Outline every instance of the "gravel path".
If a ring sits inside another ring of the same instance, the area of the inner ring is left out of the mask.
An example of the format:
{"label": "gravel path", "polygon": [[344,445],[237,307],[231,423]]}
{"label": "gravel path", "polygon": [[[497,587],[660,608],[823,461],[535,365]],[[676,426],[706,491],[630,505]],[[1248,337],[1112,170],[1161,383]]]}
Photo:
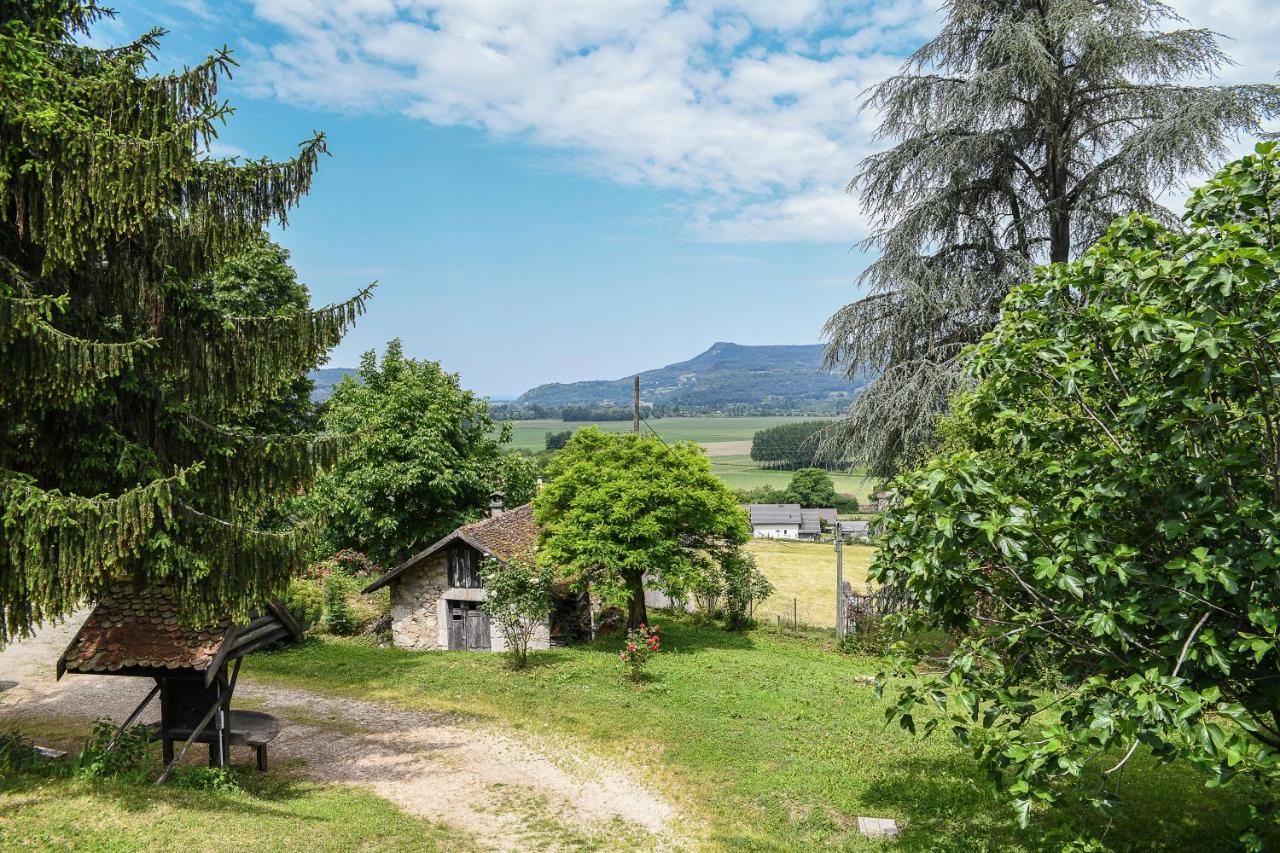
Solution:
{"label": "gravel path", "polygon": [[[236,692],[236,707],[269,711],[285,723],[269,750],[276,769],[284,763],[312,780],[365,786],[411,813],[459,828],[488,849],[513,850],[575,846],[592,841],[630,839],[626,846],[681,847],[674,830],[676,810],[660,796],[635,781],[637,774],[616,762],[590,755],[574,747],[440,713],[407,710],[380,702],[335,698],[303,690],[273,686],[242,677]],[[93,718],[105,716],[121,722],[155,683],[145,678],[72,675],[56,682],[54,664],[85,616],[82,612],[63,625],[45,628],[32,638],[0,650],[0,727],[7,718]],[[158,717],[158,704],[144,712],[144,721]],[[250,761],[250,752],[233,757],[237,763]]]}

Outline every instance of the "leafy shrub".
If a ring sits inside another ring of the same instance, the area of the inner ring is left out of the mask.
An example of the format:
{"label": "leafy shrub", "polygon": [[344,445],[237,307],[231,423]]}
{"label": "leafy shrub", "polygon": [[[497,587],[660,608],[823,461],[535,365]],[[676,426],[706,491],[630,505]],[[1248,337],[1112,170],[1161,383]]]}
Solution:
{"label": "leafy shrub", "polygon": [[291,581],[282,603],[299,624],[305,634],[322,621],[324,615],[325,595],[320,585],[308,580],[298,578]]}
{"label": "leafy shrub", "polygon": [[338,551],[331,560],[337,569],[354,578],[374,578],[382,574],[382,567],[358,550],[348,548]]}
{"label": "leafy shrub", "polygon": [[77,776],[93,779],[122,778],[128,781],[143,782],[149,760],[151,733],[147,726],[135,725],[117,735],[118,727],[109,719],[100,719],[94,722],[92,734],[84,749],[75,762],[75,772]]}
{"label": "leafy shrub", "polygon": [[726,626],[731,630],[739,630],[748,626],[753,608],[774,593],[774,586],[758,567],[753,555],[736,548],[732,554],[723,561],[724,579],[723,591]]}
{"label": "leafy shrub", "polygon": [[28,738],[16,731],[0,732],[0,776],[31,772],[39,769],[44,762]]}
{"label": "leafy shrub", "polygon": [[354,590],[354,582],[344,573],[335,571],[324,581],[324,628],[328,633],[340,636],[348,636],[357,632],[358,625],[348,598]]}
{"label": "leafy shrub", "polygon": [[530,554],[516,556],[505,562],[486,560],[481,569],[486,598],[482,606],[498,626],[504,637],[510,662],[514,668],[522,668],[527,665],[529,644],[536,629],[548,616],[553,606],[552,594],[553,570],[549,567],[539,565]]}
{"label": "leafy shrub", "polygon": [[624,647],[620,652],[620,659],[628,667],[630,679],[635,682],[642,680],[646,666],[653,655],[657,654],[660,648],[657,624],[651,627],[641,624],[638,628],[628,630]]}
{"label": "leafy shrub", "polygon": [[170,784],[186,789],[223,793],[229,793],[243,790],[231,767],[221,767],[196,766],[177,770],[170,776]]}

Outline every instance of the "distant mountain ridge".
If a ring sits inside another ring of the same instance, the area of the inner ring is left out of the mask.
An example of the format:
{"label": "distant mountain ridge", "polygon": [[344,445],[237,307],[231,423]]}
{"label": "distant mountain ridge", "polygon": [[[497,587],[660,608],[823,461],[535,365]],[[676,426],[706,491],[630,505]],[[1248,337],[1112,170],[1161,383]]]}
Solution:
{"label": "distant mountain ridge", "polygon": [[[822,369],[823,345],[744,345],[720,341],[692,359],[640,373],[642,402],[650,404],[679,405],[682,409],[720,411],[736,406],[775,410],[833,410],[843,407],[865,382],[853,382]],[[632,375],[614,380],[591,380],[569,383],[548,383],[528,390],[516,400],[516,405],[630,407],[632,398]]]}
{"label": "distant mountain ridge", "polygon": [[334,388],[346,375],[353,375],[358,372],[357,368],[341,367],[330,367],[313,370],[308,375],[314,383],[314,388],[311,397],[314,402],[322,402],[330,397]]}

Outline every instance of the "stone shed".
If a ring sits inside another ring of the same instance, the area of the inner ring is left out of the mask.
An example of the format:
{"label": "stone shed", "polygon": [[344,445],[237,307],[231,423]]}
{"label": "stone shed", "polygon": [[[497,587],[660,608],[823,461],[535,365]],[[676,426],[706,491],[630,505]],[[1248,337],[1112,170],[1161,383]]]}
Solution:
{"label": "stone shed", "polygon": [[[389,585],[391,597],[392,638],[395,646],[408,649],[433,650],[505,651],[505,640],[481,606],[486,596],[480,576],[481,563],[488,558],[504,561],[536,549],[539,532],[530,503],[504,512],[500,495],[495,495],[488,518],[460,527],[380,577],[364,589],[365,594]],[[531,638],[530,649],[548,648],[578,639],[589,621],[587,598],[558,587],[555,608]]]}

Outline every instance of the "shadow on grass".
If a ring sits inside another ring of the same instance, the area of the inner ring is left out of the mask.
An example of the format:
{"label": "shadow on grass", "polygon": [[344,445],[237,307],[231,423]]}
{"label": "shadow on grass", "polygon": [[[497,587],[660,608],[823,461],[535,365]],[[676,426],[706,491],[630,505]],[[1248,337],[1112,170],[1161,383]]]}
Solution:
{"label": "shadow on grass", "polygon": [[1101,841],[1107,851],[1235,849],[1248,820],[1247,791],[1243,785],[1233,790],[1204,788],[1204,776],[1186,764],[1158,765],[1149,760],[1138,763],[1119,792],[1120,804],[1113,813],[1103,814],[1082,799],[1094,790],[1085,783],[1059,806],[1035,811],[1030,828],[1019,828],[1010,799],[1000,794],[968,756],[908,758],[868,785],[862,796],[867,808],[880,811],[870,816],[897,815],[902,826],[898,847],[905,850],[1062,850],[1076,839]]}
{"label": "shadow on grass", "polygon": [[[200,765],[193,763],[184,766],[166,784],[156,785],[153,780],[159,775],[159,761],[144,780],[108,779],[83,779],[34,773],[18,773],[0,777],[0,793],[21,796],[18,807],[30,807],[46,801],[57,802],[80,793],[102,800],[123,811],[136,814],[148,812],[160,805],[182,810],[232,816],[238,819],[254,815],[277,816],[288,802],[307,797],[315,785],[286,772],[275,770],[267,774],[258,774],[251,763],[233,765],[236,788],[212,789],[185,781],[184,774],[191,774]],[[294,815],[293,819],[324,820],[320,817],[305,817]]]}
{"label": "shadow on grass", "polygon": [[[661,654],[691,654],[710,649],[748,650],[756,647],[748,630],[732,631],[725,629],[720,622],[695,614],[684,614],[672,611],[658,611],[651,616],[651,624],[657,625],[661,642]],[[616,657],[626,640],[626,630],[619,628],[599,635],[596,640],[580,647],[596,652],[606,653]]]}

